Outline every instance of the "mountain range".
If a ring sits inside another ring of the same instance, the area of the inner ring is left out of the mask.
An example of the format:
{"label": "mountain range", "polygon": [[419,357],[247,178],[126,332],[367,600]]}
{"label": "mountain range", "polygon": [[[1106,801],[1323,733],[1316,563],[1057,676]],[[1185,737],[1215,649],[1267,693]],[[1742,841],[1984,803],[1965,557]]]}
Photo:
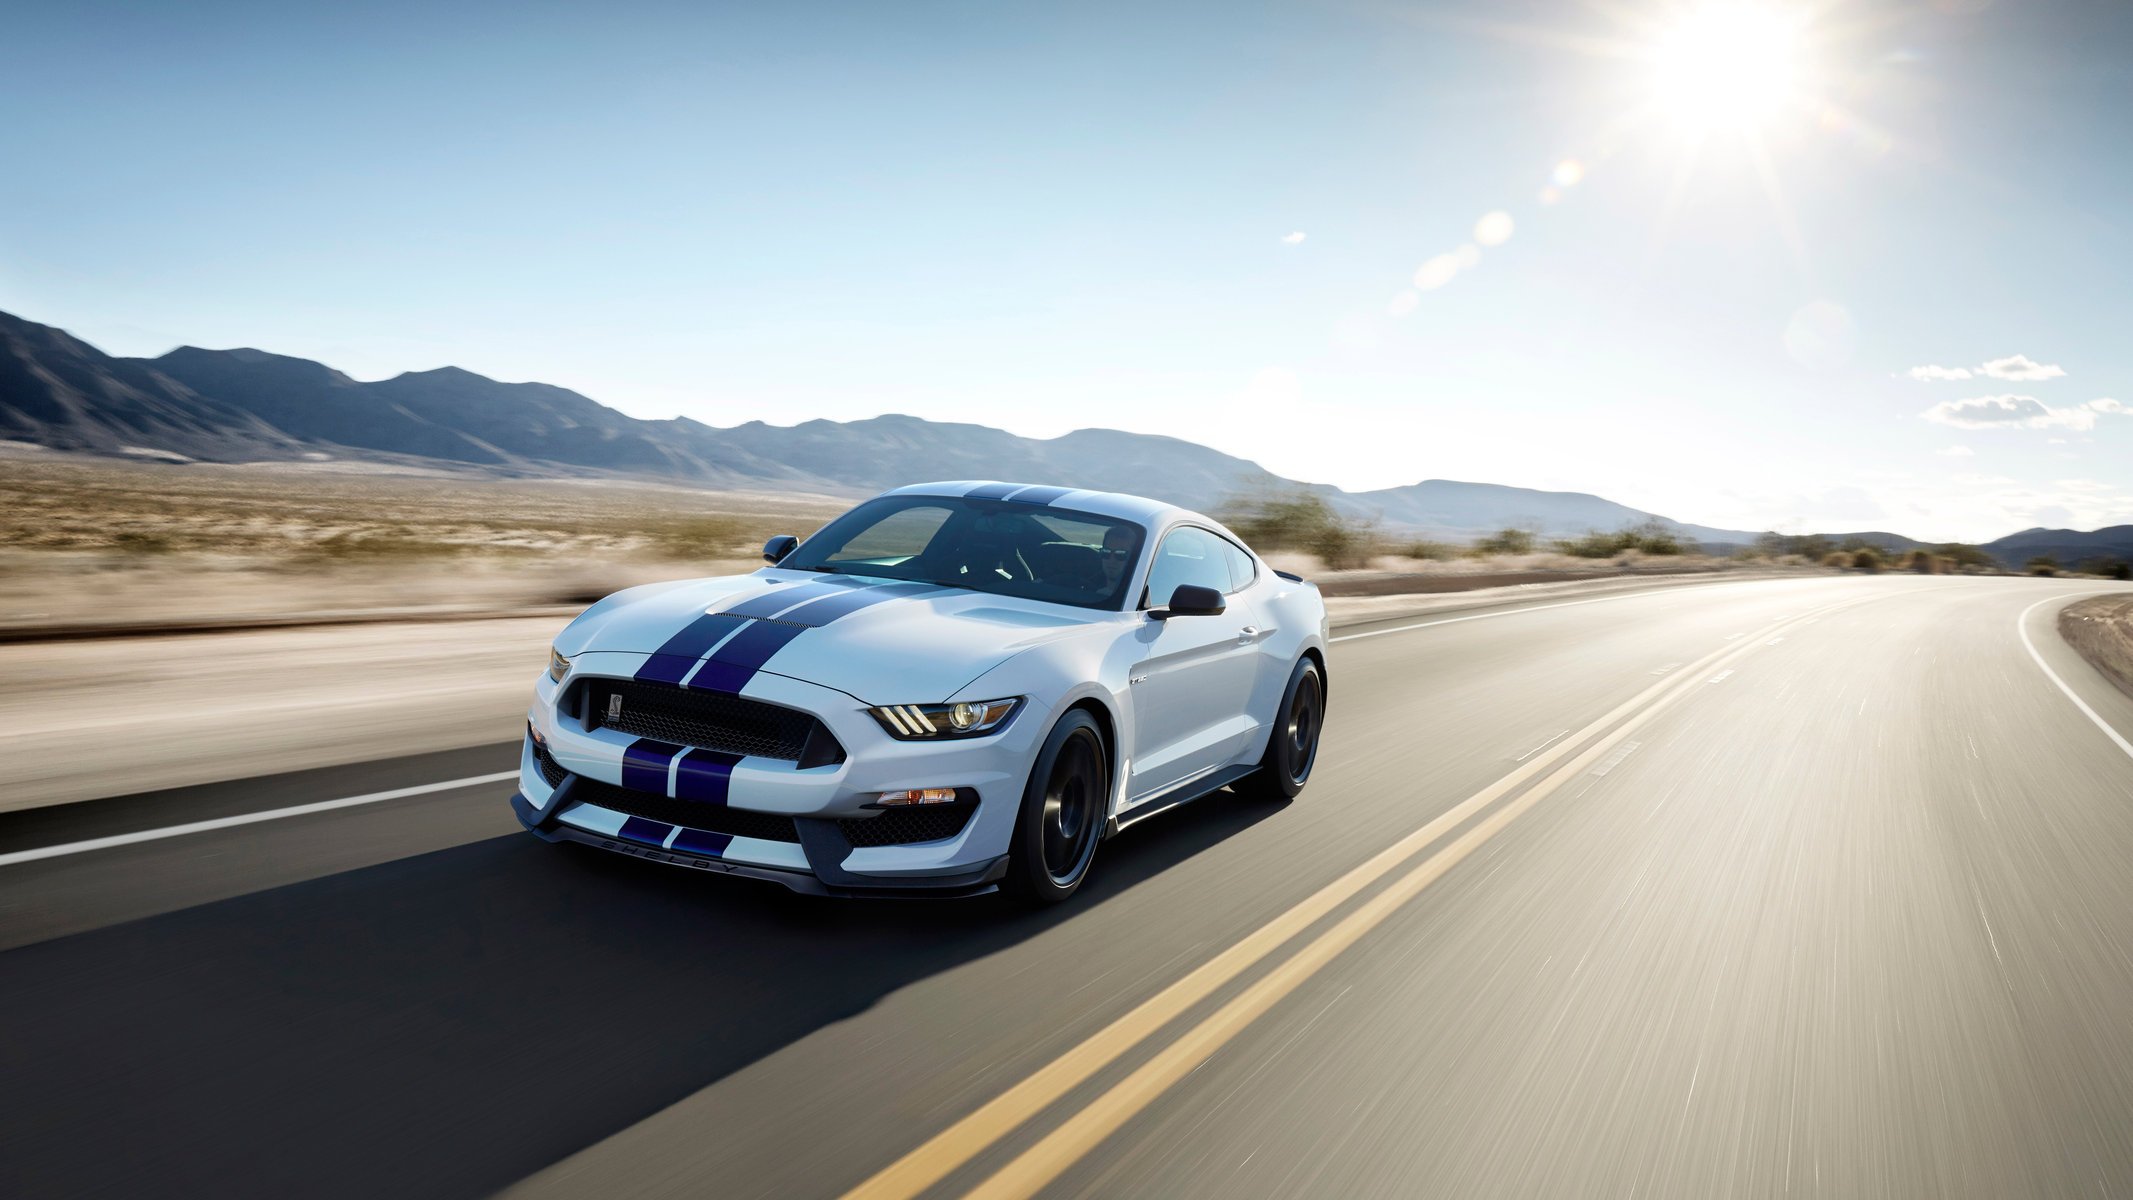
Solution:
{"label": "mountain range", "polygon": [[[504,383],[453,366],[364,383],[321,363],[252,349],[213,350],[184,346],[152,359],[112,357],[62,330],[0,312],[0,437],[57,450],[181,461],[353,459],[521,476],[609,474],[681,481],[720,488],[787,489],[856,497],[921,478],[992,478],[1049,482],[1138,493],[1206,510],[1239,493],[1308,489],[1345,514],[1420,534],[1464,538],[1516,525],[1559,537],[1656,521],[1711,548],[1752,543],[1758,534],[1679,522],[1588,494],[1436,479],[1361,493],[1284,479],[1247,460],[1180,439],[1100,428],[1037,440],[984,426],[891,415],[849,422],[813,420],[786,427],[756,421],[721,429],[688,419],[635,419],[568,389],[537,383]],[[2030,530],[1986,547],[2008,563],[2046,552],[2069,562],[2108,553],[2133,559],[2133,525],[2092,532]],[[1829,534],[1904,550],[1920,544],[1899,534]]]}

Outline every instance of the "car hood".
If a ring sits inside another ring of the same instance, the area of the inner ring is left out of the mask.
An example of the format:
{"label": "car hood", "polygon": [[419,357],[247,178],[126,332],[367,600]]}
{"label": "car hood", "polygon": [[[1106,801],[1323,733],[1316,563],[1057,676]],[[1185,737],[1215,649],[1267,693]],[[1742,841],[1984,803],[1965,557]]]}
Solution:
{"label": "car hood", "polygon": [[702,631],[698,639],[728,639],[709,656],[734,663],[714,686],[734,686],[754,670],[781,675],[840,690],[868,704],[944,702],[971,681],[1029,647],[1088,630],[1110,614],[958,589],[770,570],[747,575],[652,585],[615,594],[586,611],[557,638],[556,649],[567,656],[603,651],[701,656],[707,650],[691,645],[690,629]]}

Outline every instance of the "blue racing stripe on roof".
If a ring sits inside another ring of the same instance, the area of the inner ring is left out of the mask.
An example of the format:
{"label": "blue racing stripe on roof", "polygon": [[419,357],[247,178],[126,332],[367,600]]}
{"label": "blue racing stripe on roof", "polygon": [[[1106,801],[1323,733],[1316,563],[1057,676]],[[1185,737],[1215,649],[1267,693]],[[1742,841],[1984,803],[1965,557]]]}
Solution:
{"label": "blue racing stripe on roof", "polygon": [[1000,500],[1005,499],[1014,492],[1023,489],[1025,485],[1013,484],[989,484],[971,490],[964,494],[965,498]]}
{"label": "blue racing stripe on roof", "polygon": [[634,675],[635,679],[675,684],[679,684],[697,660],[726,637],[747,623],[746,618],[722,613],[710,613],[697,618],[661,646]]}
{"label": "blue racing stripe on roof", "polygon": [[690,750],[675,767],[674,794],[676,798],[722,807],[728,803],[731,770],[742,760],[742,756],[700,748]]}
{"label": "blue racing stripe on roof", "polygon": [[755,621],[731,638],[708,658],[686,684],[691,689],[739,693],[772,656],[805,630],[805,626],[775,621]]}
{"label": "blue racing stripe on roof", "polygon": [[1032,486],[1016,491],[1008,498],[1016,502],[1038,505],[1046,505],[1063,496],[1080,489],[1049,486]]}
{"label": "blue racing stripe on roof", "polygon": [[676,836],[671,848],[674,852],[709,857],[721,857],[733,839],[732,835],[699,830],[683,827]]}
{"label": "blue racing stripe on roof", "polygon": [[668,794],[669,767],[675,756],[681,753],[683,746],[649,739],[638,739],[624,749],[620,786],[663,796]]}
{"label": "blue racing stripe on roof", "polygon": [[623,824],[620,831],[620,836],[635,841],[655,846],[662,846],[669,835],[674,832],[675,826],[639,817],[631,816]]}

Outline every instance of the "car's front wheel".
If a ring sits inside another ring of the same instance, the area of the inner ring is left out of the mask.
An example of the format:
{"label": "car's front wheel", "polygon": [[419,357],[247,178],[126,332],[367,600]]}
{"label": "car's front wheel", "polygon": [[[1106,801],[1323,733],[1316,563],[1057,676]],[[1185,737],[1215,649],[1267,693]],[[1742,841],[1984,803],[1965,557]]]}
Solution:
{"label": "car's front wheel", "polygon": [[1259,769],[1234,785],[1234,790],[1247,797],[1279,802],[1295,797],[1307,783],[1315,762],[1325,711],[1324,675],[1313,657],[1300,657],[1285,688]]}
{"label": "car's front wheel", "polygon": [[1037,756],[1027,784],[1010,847],[1009,890],[1027,902],[1038,905],[1058,903],[1073,895],[1086,877],[1102,833],[1110,789],[1108,758],[1098,724],[1087,712],[1077,709],[1063,717],[1047,738]]}

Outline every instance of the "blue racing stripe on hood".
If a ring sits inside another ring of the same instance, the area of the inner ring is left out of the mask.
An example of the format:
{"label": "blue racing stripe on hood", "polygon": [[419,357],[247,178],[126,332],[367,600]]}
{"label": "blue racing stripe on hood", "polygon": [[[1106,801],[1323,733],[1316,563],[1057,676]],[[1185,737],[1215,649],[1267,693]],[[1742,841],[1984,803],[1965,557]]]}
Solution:
{"label": "blue racing stripe on hood", "polygon": [[774,621],[756,621],[736,634],[716,650],[687,681],[686,686],[692,689],[739,693],[772,656],[805,630],[804,626]]}
{"label": "blue racing stripe on hood", "polygon": [[856,588],[870,587],[869,581],[858,577],[846,575],[814,580],[764,593],[723,609],[721,614],[747,618],[769,618],[796,605],[847,593]]}
{"label": "blue racing stripe on hood", "polygon": [[675,684],[679,684],[698,659],[724,639],[748,623],[746,617],[722,613],[710,613],[696,618],[659,648],[635,674],[635,679]]}
{"label": "blue racing stripe on hood", "polygon": [[919,583],[898,583],[846,592],[810,602],[782,616],[779,620],[809,627],[819,627],[866,608],[892,600],[924,596],[954,590],[945,586]]}

